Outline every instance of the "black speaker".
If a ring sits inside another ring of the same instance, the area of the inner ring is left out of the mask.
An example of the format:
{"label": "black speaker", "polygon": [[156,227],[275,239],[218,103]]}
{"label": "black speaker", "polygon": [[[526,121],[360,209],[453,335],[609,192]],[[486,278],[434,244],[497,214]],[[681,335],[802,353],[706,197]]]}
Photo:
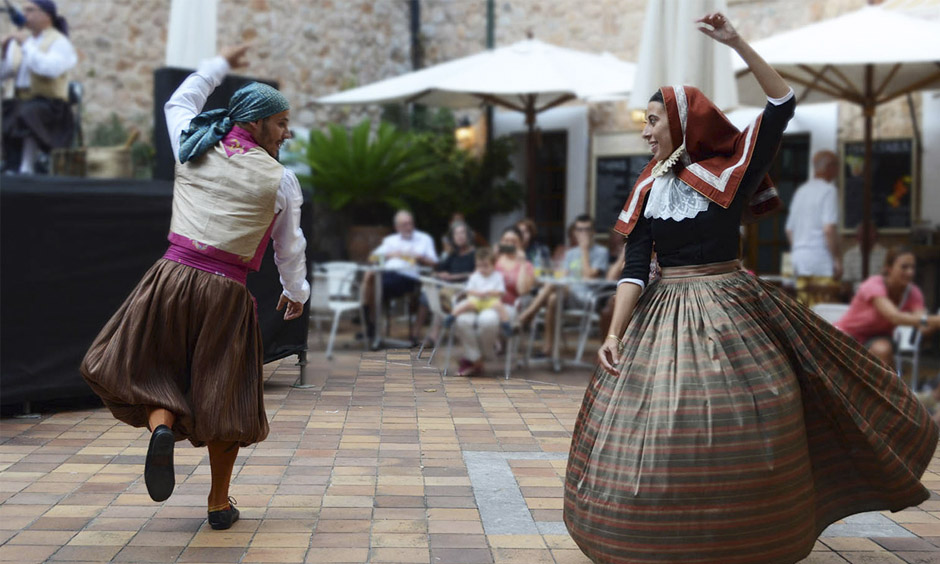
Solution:
{"label": "black speaker", "polygon": [[[154,145],[155,151],[153,177],[157,179],[174,180],[175,157],[172,153],[163,107],[176,89],[193,71],[181,68],[163,67],[154,71]],[[261,82],[278,89],[278,82],[236,75],[228,75],[221,84],[209,97],[203,109],[208,110],[227,107],[229,99],[240,88],[251,82]]]}

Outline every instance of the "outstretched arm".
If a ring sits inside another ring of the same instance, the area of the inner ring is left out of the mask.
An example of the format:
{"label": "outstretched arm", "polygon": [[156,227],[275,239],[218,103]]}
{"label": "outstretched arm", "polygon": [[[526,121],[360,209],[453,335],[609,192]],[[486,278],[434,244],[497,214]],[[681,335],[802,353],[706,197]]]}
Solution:
{"label": "outstretched arm", "polygon": [[699,30],[715,40],[732,48],[741,56],[767,96],[772,99],[778,100],[787,96],[791,89],[784,79],[742,38],[733,27],[728,19],[722,13],[712,13],[695,21],[700,24]]}
{"label": "outstretched arm", "polygon": [[201,112],[209,96],[221,83],[230,69],[245,66],[243,58],[248,48],[247,45],[223,48],[219,56],[202,62],[197,71],[187,77],[165,104],[164,111],[173,154],[178,159],[180,135],[189,125],[190,121]]}
{"label": "outstretched arm", "polygon": [[283,291],[277,308],[279,312],[285,304],[289,309],[285,312],[285,320],[293,319],[301,315],[304,305],[310,295],[310,287],[306,277],[307,271],[305,251],[306,241],[301,228],[301,207],[303,203],[303,197],[299,183],[295,175],[289,169],[285,169],[277,194],[275,209],[277,216],[274,222],[272,233],[274,252],[274,261],[277,266]]}

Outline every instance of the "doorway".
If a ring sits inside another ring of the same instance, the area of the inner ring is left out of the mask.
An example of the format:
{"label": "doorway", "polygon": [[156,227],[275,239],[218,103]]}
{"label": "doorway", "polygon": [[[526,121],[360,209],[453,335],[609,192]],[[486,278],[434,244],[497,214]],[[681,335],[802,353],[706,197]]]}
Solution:
{"label": "doorway", "polygon": [[558,245],[567,245],[565,238],[565,220],[567,177],[568,135],[566,131],[542,131],[539,136],[540,140],[537,150],[535,192],[526,194],[526,207],[528,214],[537,224],[539,239],[553,249]]}
{"label": "doorway", "polygon": [[776,158],[772,164],[769,173],[783,203],[782,211],[747,227],[745,237],[743,256],[747,267],[760,274],[780,274],[781,255],[789,249],[789,243],[786,236],[785,229],[788,207],[797,188],[809,178],[810,154],[810,134],[805,134],[784,135]]}

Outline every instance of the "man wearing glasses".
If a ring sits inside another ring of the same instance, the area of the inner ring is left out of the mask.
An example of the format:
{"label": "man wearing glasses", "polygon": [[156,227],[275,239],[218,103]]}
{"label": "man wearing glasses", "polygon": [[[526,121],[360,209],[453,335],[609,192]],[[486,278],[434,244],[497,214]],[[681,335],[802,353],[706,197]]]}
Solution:
{"label": "man wearing glasses", "polygon": [[[591,279],[598,278],[604,275],[608,266],[609,259],[607,250],[603,245],[595,244],[594,239],[595,232],[592,217],[586,214],[582,214],[575,219],[574,232],[577,245],[567,250],[564,255],[563,266],[567,277],[578,279]],[[590,285],[574,283],[569,288],[569,300],[576,302],[576,307],[584,307],[590,299],[592,291]]]}

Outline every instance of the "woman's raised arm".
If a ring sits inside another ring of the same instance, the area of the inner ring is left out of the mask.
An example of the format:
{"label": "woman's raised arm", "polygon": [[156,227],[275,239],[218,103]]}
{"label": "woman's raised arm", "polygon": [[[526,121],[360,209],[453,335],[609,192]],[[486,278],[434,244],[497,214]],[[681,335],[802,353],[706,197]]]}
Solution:
{"label": "woman's raised arm", "polygon": [[741,56],[760,85],[765,94],[770,98],[779,99],[787,96],[791,89],[786,82],[737,32],[726,17],[720,13],[714,13],[705,16],[696,21],[701,32],[715,40],[732,48]]}

